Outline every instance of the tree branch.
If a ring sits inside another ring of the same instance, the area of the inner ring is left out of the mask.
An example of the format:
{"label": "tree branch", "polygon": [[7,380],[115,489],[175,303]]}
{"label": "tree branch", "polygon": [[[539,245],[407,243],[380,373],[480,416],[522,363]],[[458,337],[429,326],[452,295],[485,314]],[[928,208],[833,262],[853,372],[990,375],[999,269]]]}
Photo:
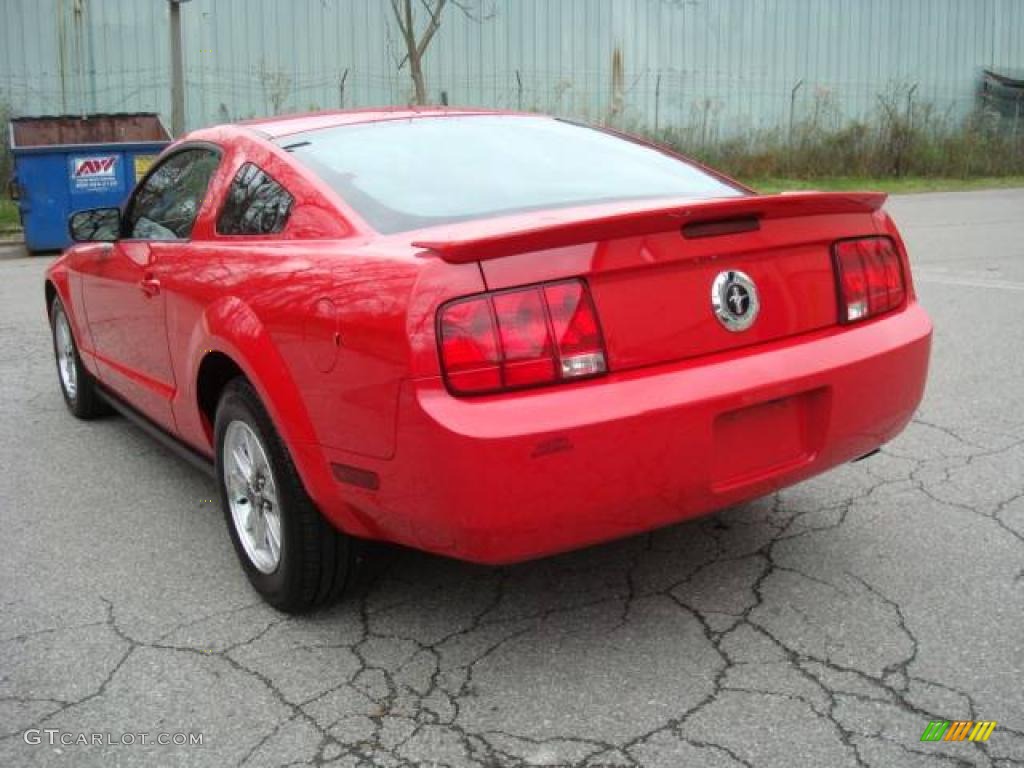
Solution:
{"label": "tree branch", "polygon": [[[434,8],[427,7],[430,17],[430,21],[417,47],[417,56],[421,57],[425,51],[440,26],[440,16],[445,6],[447,0],[437,0]],[[423,5],[427,6],[426,1]]]}

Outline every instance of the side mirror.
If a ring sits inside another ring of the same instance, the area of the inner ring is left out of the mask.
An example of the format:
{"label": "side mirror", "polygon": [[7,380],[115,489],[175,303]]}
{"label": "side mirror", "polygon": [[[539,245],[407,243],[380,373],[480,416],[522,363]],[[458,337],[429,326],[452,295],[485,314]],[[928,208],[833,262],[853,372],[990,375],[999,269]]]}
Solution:
{"label": "side mirror", "polygon": [[69,230],[72,240],[76,242],[114,242],[120,237],[121,227],[121,213],[119,208],[110,208],[100,208],[76,212],[69,218]]}

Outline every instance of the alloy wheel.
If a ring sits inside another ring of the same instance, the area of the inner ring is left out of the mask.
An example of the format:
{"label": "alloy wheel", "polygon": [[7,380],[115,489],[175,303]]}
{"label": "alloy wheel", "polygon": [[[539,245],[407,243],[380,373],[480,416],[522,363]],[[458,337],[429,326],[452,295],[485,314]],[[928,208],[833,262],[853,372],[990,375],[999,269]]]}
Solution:
{"label": "alloy wheel", "polygon": [[250,561],[256,569],[265,574],[273,573],[280,565],[282,526],[280,504],[275,481],[266,451],[259,437],[249,425],[242,421],[234,420],[227,425],[223,442],[222,457],[228,501],[235,530]]}
{"label": "alloy wheel", "polygon": [[63,308],[57,307],[54,318],[54,330],[58,367],[62,386],[68,398],[74,400],[77,393],[77,374],[73,339],[68,320]]}

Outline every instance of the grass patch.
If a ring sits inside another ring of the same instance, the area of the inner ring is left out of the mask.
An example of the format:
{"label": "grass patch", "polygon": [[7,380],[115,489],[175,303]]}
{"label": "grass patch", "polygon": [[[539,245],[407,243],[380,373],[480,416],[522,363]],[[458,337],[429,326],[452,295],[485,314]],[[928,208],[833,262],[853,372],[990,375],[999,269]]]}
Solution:
{"label": "grass patch", "polygon": [[905,177],[899,178],[844,176],[811,179],[778,177],[743,178],[738,180],[761,193],[775,193],[790,190],[844,191],[879,191],[894,194],[1012,188],[1024,188],[1024,175],[1012,176],[960,178],[926,177]]}
{"label": "grass patch", "polygon": [[0,235],[7,235],[21,233],[21,228],[17,205],[14,201],[6,198],[0,198]]}
{"label": "grass patch", "polygon": [[642,125],[626,126],[724,173],[770,191],[786,188],[849,189],[865,185],[890,192],[912,192],[1020,186],[1024,180],[1024,131],[1020,130],[1020,116],[1009,113],[990,100],[980,99],[973,111],[962,119],[934,105],[913,100],[915,86],[893,84],[878,94],[875,110],[851,120],[835,95],[825,90],[818,93],[783,125],[737,131],[722,123],[711,101],[689,116],[650,132]]}

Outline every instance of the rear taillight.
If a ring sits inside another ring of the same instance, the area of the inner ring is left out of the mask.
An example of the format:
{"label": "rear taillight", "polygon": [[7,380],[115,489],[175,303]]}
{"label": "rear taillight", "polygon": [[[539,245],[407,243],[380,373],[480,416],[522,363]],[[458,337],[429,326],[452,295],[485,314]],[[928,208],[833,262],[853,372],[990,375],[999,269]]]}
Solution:
{"label": "rear taillight", "polygon": [[870,237],[839,241],[834,246],[834,262],[838,286],[839,318],[840,323],[849,323],[876,316],[903,305],[906,293],[902,264],[896,244],[888,237]]}
{"label": "rear taillight", "polygon": [[605,346],[593,304],[585,284],[579,280],[567,280],[532,287],[485,294],[448,303],[440,310],[438,326],[441,362],[449,389],[455,394],[482,394],[583,378],[606,372]]}

